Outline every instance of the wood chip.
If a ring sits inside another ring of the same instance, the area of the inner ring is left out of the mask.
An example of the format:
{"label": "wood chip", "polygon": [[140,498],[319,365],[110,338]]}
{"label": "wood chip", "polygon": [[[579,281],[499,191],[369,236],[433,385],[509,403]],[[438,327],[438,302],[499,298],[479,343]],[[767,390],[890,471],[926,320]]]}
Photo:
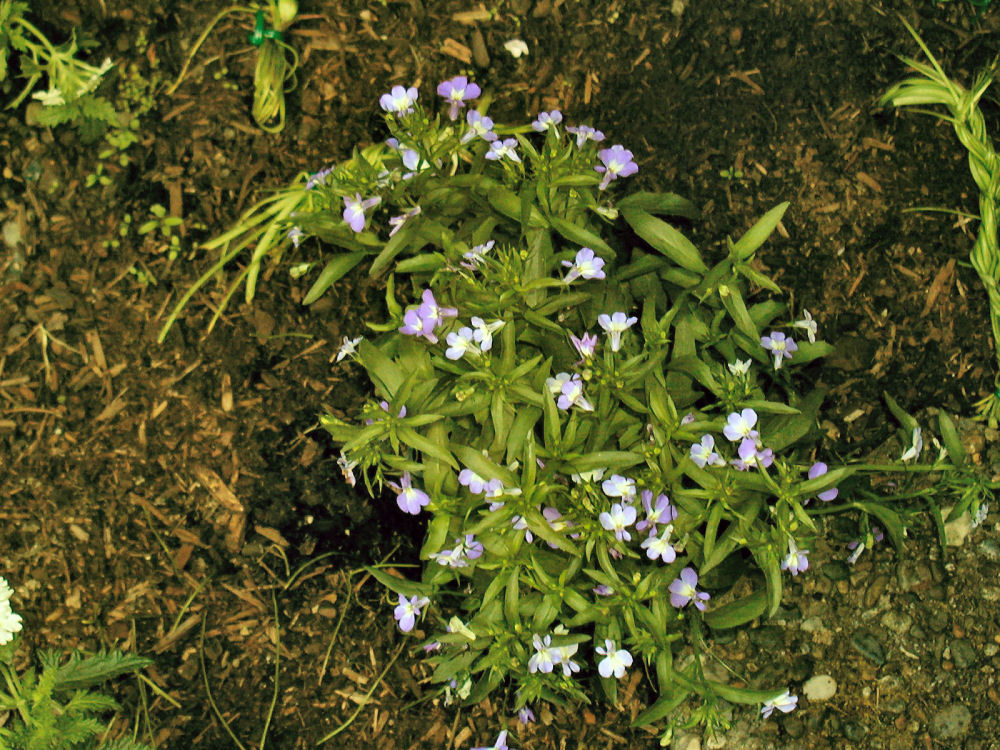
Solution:
{"label": "wood chip", "polygon": [[473,25],[479,22],[491,21],[492,17],[491,13],[481,5],[479,8],[470,10],[456,12],[452,14],[452,20],[464,25]]}
{"label": "wood chip", "polygon": [[107,363],[99,334],[96,330],[90,330],[85,333],[85,338],[92,351],[94,363],[101,372],[107,370]]}
{"label": "wood chip", "polygon": [[95,417],[95,421],[100,422],[112,419],[120,413],[127,405],[123,398],[124,394],[129,390],[126,388],[116,397]]}
{"label": "wood chip", "polygon": [[445,54],[459,60],[466,64],[471,64],[472,60],[472,52],[470,48],[463,44],[451,38],[447,38],[443,41],[441,51]]}
{"label": "wood chip", "polygon": [[928,291],[924,307],[921,313],[921,317],[926,317],[934,305],[941,292],[949,283],[955,268],[955,259],[951,258],[938,272],[932,282]]}
{"label": "wood chip", "polygon": [[194,466],[193,471],[199,483],[208,490],[215,500],[228,510],[237,513],[245,513],[245,508],[232,491],[218,475],[212,470],[202,466]]}
{"label": "wood chip", "polygon": [[223,373],[221,380],[221,407],[224,412],[231,412],[233,409],[233,395],[231,377],[228,373]]}
{"label": "wood chip", "polygon": [[882,193],[883,190],[880,184],[867,174],[864,172],[859,172],[855,175],[857,180],[872,190],[878,193]]}
{"label": "wood chip", "polygon": [[290,543],[275,529],[258,525],[255,525],[254,530],[260,535],[277,545],[286,548],[290,546]]}

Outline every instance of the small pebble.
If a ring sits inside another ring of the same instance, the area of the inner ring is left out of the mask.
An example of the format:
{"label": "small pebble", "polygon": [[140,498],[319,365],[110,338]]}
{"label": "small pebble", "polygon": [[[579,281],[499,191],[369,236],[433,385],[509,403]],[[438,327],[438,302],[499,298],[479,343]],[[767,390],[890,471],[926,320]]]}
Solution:
{"label": "small pebble", "polygon": [[874,635],[866,631],[858,631],[851,639],[851,646],[868,660],[877,666],[881,666],[885,664],[885,657],[884,648]]}
{"label": "small pebble", "polygon": [[830,675],[820,674],[812,677],[803,684],[802,688],[804,696],[811,702],[816,701],[816,702],[829,700],[835,695],[837,688],[837,683]]}
{"label": "small pebble", "polygon": [[956,703],[945,708],[934,715],[930,721],[929,728],[931,735],[939,740],[960,738],[967,733],[971,724],[971,712],[966,706]]}
{"label": "small pebble", "polygon": [[821,571],[824,576],[833,581],[844,581],[850,576],[850,568],[846,563],[838,560],[834,560],[826,563],[822,566]]}
{"label": "small pebble", "polygon": [[1000,561],[1000,542],[991,538],[985,540],[978,545],[977,549],[980,555],[992,561]]}
{"label": "small pebble", "polygon": [[962,669],[966,669],[974,665],[976,661],[976,654],[975,650],[966,639],[957,639],[952,642],[950,647],[952,660],[957,668]]}
{"label": "small pebble", "polygon": [[877,604],[889,581],[889,577],[885,575],[878,575],[869,586],[865,594],[864,604],[866,608],[871,609]]}
{"label": "small pebble", "polygon": [[826,629],[825,628],[823,621],[819,616],[813,616],[804,620],[800,625],[801,630],[812,633],[821,631]]}
{"label": "small pebble", "polygon": [[[959,547],[964,544],[971,530],[971,516],[967,511],[954,520],[946,522],[944,525],[946,544],[953,547]],[[942,509],[943,516],[947,516],[948,509]]]}
{"label": "small pebble", "polygon": [[899,634],[906,633],[912,624],[912,617],[908,614],[894,610],[890,610],[883,615],[880,621],[883,626],[892,631]]}

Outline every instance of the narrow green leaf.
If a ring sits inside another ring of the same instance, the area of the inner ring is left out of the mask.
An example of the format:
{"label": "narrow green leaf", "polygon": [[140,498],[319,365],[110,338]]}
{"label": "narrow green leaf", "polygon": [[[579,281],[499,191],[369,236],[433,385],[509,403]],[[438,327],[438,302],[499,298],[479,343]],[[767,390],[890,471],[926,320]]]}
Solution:
{"label": "narrow green leaf", "polygon": [[941,410],[938,415],[939,427],[945,447],[948,453],[950,459],[954,465],[961,466],[966,462],[967,455],[954,423],[948,414]]}
{"label": "narrow green leaf", "polygon": [[354,252],[339,255],[327,263],[307,293],[301,304],[310,305],[317,301],[327,290],[333,284],[362,262],[362,260],[369,254],[365,252]]}
{"label": "narrow green leaf", "polygon": [[772,209],[750,228],[733,246],[732,251],[736,257],[742,260],[748,259],[767,239],[780,221],[790,204],[785,201]]}
{"label": "narrow green leaf", "polygon": [[854,506],[876,517],[881,521],[893,544],[899,550],[903,550],[905,542],[905,528],[899,516],[895,511],[880,503],[859,501],[851,504]]}
{"label": "narrow green leaf", "polygon": [[749,705],[760,704],[778,697],[787,691],[783,688],[768,690],[753,690],[745,688],[739,688],[716,682],[708,681],[708,686],[712,693],[731,703]]}
{"label": "narrow green leaf", "polygon": [[703,620],[711,629],[727,629],[739,626],[764,615],[767,608],[767,591],[762,588],[747,596],[733,601],[703,614]]}
{"label": "narrow green leaf", "polygon": [[416,596],[428,596],[431,592],[430,587],[425,584],[407,579],[404,579],[391,574],[382,568],[373,566],[366,566],[363,568],[377,580],[392,591],[398,594],[409,597]]}
{"label": "narrow green leaf", "polygon": [[368,275],[373,278],[377,277],[389,269],[390,265],[397,255],[405,249],[411,237],[411,230],[405,227],[392,237],[391,237],[373,262]]}
{"label": "narrow green leaf", "polygon": [[367,340],[363,340],[359,345],[357,350],[359,359],[371,378],[384,392],[387,397],[391,399],[400,388],[405,378],[400,368],[379,349]]}
{"label": "narrow green leaf", "polygon": [[690,201],[673,193],[636,192],[617,202],[617,208],[622,209],[634,208],[643,210],[651,214],[682,216],[689,219],[697,219],[700,215],[699,209]]}
{"label": "narrow green leaf", "polygon": [[557,216],[549,216],[548,220],[552,228],[569,241],[581,246],[589,247],[606,260],[613,259],[616,255],[615,251],[599,236],[587,229]]}
{"label": "narrow green leaf", "polygon": [[436,271],[446,266],[447,260],[443,254],[435,252],[416,255],[405,259],[396,264],[395,273],[423,273]]}
{"label": "narrow green leaf", "polygon": [[401,424],[397,426],[397,432],[399,439],[412,448],[419,451],[425,455],[435,458],[447,464],[456,470],[460,468],[457,463],[450,453],[442,447],[432,442],[412,429]]}
{"label": "narrow green leaf", "polygon": [[640,209],[631,208],[622,210],[622,216],[638,235],[652,247],[660,252],[688,271],[703,273],[708,270],[697,248],[680,232],[665,222]]}

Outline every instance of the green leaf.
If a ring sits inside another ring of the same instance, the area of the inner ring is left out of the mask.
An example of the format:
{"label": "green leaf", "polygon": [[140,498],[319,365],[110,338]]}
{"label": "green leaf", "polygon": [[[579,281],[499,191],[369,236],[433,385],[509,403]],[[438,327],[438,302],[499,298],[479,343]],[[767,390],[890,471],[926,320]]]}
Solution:
{"label": "green leaf", "polygon": [[418,273],[433,272],[445,267],[447,263],[445,256],[440,253],[426,253],[407,258],[396,264],[395,273]]}
{"label": "green leaf", "polygon": [[703,620],[711,629],[727,629],[739,626],[764,615],[767,608],[767,592],[764,588],[756,590],[753,594],[733,601],[703,614]]}
{"label": "green leaf", "polygon": [[786,692],[785,688],[768,690],[753,690],[745,688],[739,688],[721,683],[706,680],[708,687],[712,693],[731,703],[748,705],[759,704],[772,700],[782,695]]}
{"label": "green leaf", "polygon": [[[498,186],[487,191],[487,199],[494,208],[502,214],[518,222],[522,222],[522,202],[517,194],[506,188]],[[545,219],[535,206],[529,202],[529,215],[526,224],[533,228],[542,228],[546,226]]]}
{"label": "green leaf", "polygon": [[704,534],[703,551],[703,559],[710,559],[715,544],[719,526],[725,507],[724,503],[720,502],[715,502],[712,506],[707,522]]}
{"label": "green leaf", "polygon": [[876,517],[881,521],[893,544],[899,550],[903,550],[905,542],[905,528],[899,516],[895,511],[880,503],[859,501],[852,503],[852,506],[860,509]]}
{"label": "green leaf", "polygon": [[395,593],[408,597],[417,596],[428,596],[431,592],[431,588],[425,584],[393,575],[386,570],[380,567],[370,566],[365,566],[364,570],[385,586]]}
{"label": "green leaf", "polygon": [[765,242],[780,221],[790,204],[785,201],[772,209],[756,223],[733,245],[732,252],[739,259],[746,260]]}
{"label": "green leaf", "polygon": [[358,265],[369,254],[363,251],[338,255],[327,263],[307,293],[302,304],[310,305],[317,301],[329,288],[333,284]]}
{"label": "green leaf", "polygon": [[515,566],[511,571],[506,580],[506,586],[504,607],[504,611],[508,626],[512,633],[515,626],[520,623],[519,608],[519,602],[520,584],[519,579],[521,566]]}
{"label": "green leaf", "polygon": [[373,262],[369,272],[369,276],[374,278],[380,275],[388,269],[390,265],[397,255],[405,249],[411,237],[412,230],[406,227],[404,228],[391,237]]}
{"label": "green leaf", "polygon": [[602,451],[583,455],[566,461],[573,473],[587,472],[599,468],[606,468],[610,471],[615,471],[636,465],[645,461],[644,455],[628,451]]}
{"label": "green leaf", "polygon": [[671,193],[636,192],[617,202],[616,206],[620,209],[634,208],[643,210],[651,214],[681,216],[692,220],[700,217],[700,211],[692,202],[678,195]]}
{"label": "green leaf", "polygon": [[84,689],[95,686],[110,679],[133,672],[140,671],[154,663],[151,659],[134,655],[127,655],[119,651],[101,651],[85,658],[80,652],[72,652],[67,663],[57,668],[54,677],[54,689],[62,691]]}
{"label": "green leaf", "polygon": [[651,705],[639,714],[631,723],[630,727],[640,727],[654,724],[669,716],[683,704],[692,693],[688,690],[675,685],[665,691],[662,687],[660,697]]}
{"label": "green leaf", "polygon": [[883,391],[883,396],[890,411],[904,428],[908,437],[914,429],[918,427],[918,424],[914,417],[913,417],[900,407],[898,404],[887,392]]}
{"label": "green leaf", "polygon": [[454,454],[463,465],[485,479],[497,478],[501,480],[506,487],[516,486],[517,478],[508,468],[501,466],[484,456],[482,452],[465,445],[454,443],[450,446]]}
{"label": "green leaf", "polygon": [[965,462],[967,458],[967,454],[959,436],[954,423],[948,414],[941,410],[938,415],[939,429],[941,433],[944,444],[950,459],[955,466],[962,466]]}
{"label": "green leaf", "polygon": [[740,406],[744,408],[749,408],[753,409],[759,413],[764,413],[786,415],[800,415],[802,410],[781,402],[772,402],[764,400],[754,399],[753,400],[741,401]]}
{"label": "green leaf", "polygon": [[357,350],[359,359],[371,378],[384,392],[387,397],[391,399],[400,388],[405,378],[400,368],[379,349],[368,341],[364,339],[359,345]]}
{"label": "green leaf", "polygon": [[652,247],[665,255],[686,270],[703,274],[708,270],[697,248],[680,232],[665,222],[642,210],[634,209],[622,209],[622,216],[638,235]]}
{"label": "green leaf", "polygon": [[432,442],[412,429],[401,424],[396,428],[399,439],[412,448],[421,452],[426,456],[430,456],[439,460],[458,470],[459,466],[450,453],[442,447]]}
{"label": "green leaf", "polygon": [[614,258],[617,254],[602,238],[585,228],[557,216],[549,216],[548,220],[552,228],[566,239],[576,244],[590,248],[607,260]]}

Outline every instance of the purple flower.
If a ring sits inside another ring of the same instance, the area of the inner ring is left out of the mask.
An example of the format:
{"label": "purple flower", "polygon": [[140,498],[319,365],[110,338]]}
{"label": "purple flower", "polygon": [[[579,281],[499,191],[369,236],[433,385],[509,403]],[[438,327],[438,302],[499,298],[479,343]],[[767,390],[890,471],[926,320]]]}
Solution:
{"label": "purple flower", "polygon": [[483,115],[476,110],[470,110],[467,114],[467,122],[470,128],[461,139],[461,143],[465,144],[477,137],[479,137],[488,142],[496,141],[498,137],[494,131],[493,133],[494,122],[491,118]]}
{"label": "purple flower", "polygon": [[[815,462],[808,471],[808,479],[815,479],[827,473],[828,469],[827,465],[822,462]],[[837,498],[840,489],[834,487],[818,494],[818,499],[825,502],[829,502]]]}
{"label": "purple flower", "polygon": [[484,550],[483,545],[474,539],[474,535],[470,534],[463,537],[456,538],[453,549],[445,550],[428,555],[442,566],[460,568],[468,566],[468,561],[476,559],[482,555]]}
{"label": "purple flower", "polygon": [[431,343],[437,343],[438,339],[433,333],[434,325],[434,321],[421,316],[419,309],[410,309],[404,314],[403,325],[397,330],[404,335],[424,336]]}
{"label": "purple flower", "polygon": [[463,255],[467,262],[462,262],[459,264],[463,267],[474,270],[479,264],[483,262],[483,257],[495,244],[495,240],[491,240],[486,243],[478,245],[465,253]]}
{"label": "purple flower", "polygon": [[414,515],[419,515],[421,508],[429,504],[430,500],[429,496],[423,491],[412,486],[412,480],[409,472],[404,472],[398,485],[390,481],[388,484],[397,494],[397,503],[400,509],[405,512]]}
{"label": "purple flower", "polygon": [[716,466],[724,466],[725,462],[714,449],[715,445],[714,437],[710,434],[705,434],[702,438],[700,443],[692,444],[690,450],[690,456],[692,460],[699,468],[703,468],[707,465]]}
{"label": "purple flower", "polygon": [[568,284],[578,278],[588,279],[605,279],[606,275],[602,269],[606,262],[601,258],[596,256],[592,248],[584,247],[577,252],[574,262],[562,261],[562,265],[570,269],[563,281]]}
{"label": "purple flower", "polygon": [[426,169],[430,166],[428,162],[424,161],[419,153],[412,149],[407,148],[402,150],[401,155],[401,160],[404,168],[410,170],[402,175],[402,180],[408,180],[413,178],[418,172]]}
{"label": "purple flower", "polygon": [[300,246],[304,234],[301,228],[297,226],[293,226],[286,234],[286,237],[292,242],[294,247],[297,248]]}
{"label": "purple flower", "polygon": [[787,689],[782,695],[764,702],[761,711],[763,718],[769,718],[776,708],[783,713],[787,713],[791,711],[796,707],[798,698],[790,693]]}
{"label": "purple flower", "polygon": [[574,374],[571,379],[565,381],[562,385],[557,405],[560,409],[569,410],[573,405],[584,411],[593,411],[594,407],[585,397],[583,393],[583,383],[579,374]]}
{"label": "purple flower", "polygon": [[559,662],[559,656],[557,650],[551,647],[551,636],[547,635],[543,638],[537,634],[533,634],[533,645],[536,651],[529,659],[528,667],[530,673],[542,672],[543,673],[552,673],[555,664]]}
{"label": "purple flower", "polygon": [[362,199],[360,194],[356,193],[354,198],[343,197],[345,208],[343,214],[343,219],[355,233],[359,233],[364,230],[366,219],[366,210],[379,204],[381,200],[380,197],[375,197]]}
{"label": "purple flower", "polygon": [[780,566],[782,570],[786,570],[795,576],[809,568],[809,562],[807,558],[808,550],[799,550],[796,545],[793,539],[789,539],[789,552],[782,561]]}
{"label": "purple flower", "polygon": [[[685,426],[692,423],[696,421],[695,413],[689,412],[681,419],[680,424],[681,426]],[[713,446],[714,444],[714,438],[713,440]]]}
{"label": "purple flower", "polygon": [[598,670],[600,675],[605,678],[610,678],[612,674],[618,679],[623,677],[627,668],[633,664],[633,657],[627,650],[623,649],[617,650],[614,642],[610,639],[606,639],[603,647],[598,646],[595,650],[598,654],[603,655],[605,658],[601,660],[598,666]]}
{"label": "purple flower", "polygon": [[452,332],[447,335],[446,340],[448,347],[445,353],[446,358],[453,360],[461,359],[470,349],[475,353],[477,351],[473,344],[473,338],[474,334],[471,328],[467,327],[462,327],[456,332]]}
{"label": "purple flower", "polygon": [[452,121],[457,119],[460,108],[465,107],[465,102],[478,98],[481,93],[480,87],[474,83],[470,83],[465,76],[459,76],[441,83],[437,86],[437,93],[448,101],[450,105],[449,116]]}
{"label": "purple flower", "polygon": [[602,512],[599,516],[599,520],[604,529],[614,532],[617,540],[622,541],[631,541],[631,535],[626,528],[636,521],[637,514],[636,510],[633,506],[626,504],[616,503],[612,505],[610,512]]}
{"label": "purple flower", "polygon": [[708,593],[698,591],[696,587],[699,579],[698,575],[692,567],[685,567],[681,572],[679,577],[672,582],[668,589],[671,593],[670,600],[671,605],[679,609],[694,601],[695,607],[702,611],[706,609],[704,602],[711,598]]}
{"label": "purple flower", "polygon": [[567,132],[576,135],[576,144],[578,148],[583,146],[589,139],[598,142],[605,140],[605,135],[600,131],[586,125],[579,126],[570,126],[566,128]]}
{"label": "purple flower", "polygon": [[403,215],[392,217],[389,220],[389,225],[393,227],[389,233],[390,237],[394,236],[402,227],[407,220],[421,214],[421,207],[418,205]]}
{"label": "purple flower", "polygon": [[[466,534],[462,543],[464,545],[465,553],[468,559],[477,559],[483,554],[484,548],[481,542],[476,541],[473,534]],[[456,540],[458,543],[460,540]]]}
{"label": "purple flower", "polygon": [[655,506],[652,505],[652,491],[643,489],[642,496],[642,503],[647,515],[645,519],[636,524],[636,530],[643,531],[649,527],[654,534],[657,529],[657,524],[664,523],[669,523],[676,519],[678,514],[676,508],[672,506],[667,496],[661,493],[657,497]]}
{"label": "purple flower", "polygon": [[309,177],[305,185],[305,190],[310,190],[319,185],[324,185],[327,178],[332,173],[334,168],[332,165],[321,169]]}
{"label": "purple flower", "polygon": [[775,370],[780,369],[783,359],[791,359],[793,353],[798,350],[798,346],[793,339],[778,331],[772,331],[770,336],[763,336],[760,340],[763,347],[772,353],[775,358],[774,366]]}
{"label": "purple flower", "polygon": [[413,107],[418,97],[418,92],[416,87],[405,88],[399,85],[392,87],[390,93],[383,94],[380,99],[380,105],[384,111],[397,114],[407,114],[413,111]]}
{"label": "purple flower", "polygon": [[592,589],[593,593],[599,596],[609,596],[613,595],[614,591],[611,587],[603,584],[600,584]]}
{"label": "purple flower", "polygon": [[508,731],[506,730],[502,730],[499,735],[493,746],[486,746],[473,748],[470,750],[510,750],[506,742]]}
{"label": "purple flower", "polygon": [[401,631],[406,632],[410,632],[414,627],[416,618],[421,614],[421,609],[431,601],[426,597],[414,596],[408,599],[401,594],[398,597],[399,603],[394,610],[394,617],[398,622]]}
{"label": "purple flower", "polygon": [[[854,564],[866,548],[866,542],[858,539],[847,544],[847,548],[853,551],[847,559],[849,564]],[[877,526],[873,526],[867,540],[869,542],[868,547],[872,547],[884,539],[884,535],[881,529]]]}
{"label": "purple flower", "polygon": [[748,438],[755,440],[759,437],[759,432],[753,429],[757,422],[758,417],[755,411],[750,408],[745,408],[739,413],[733,412],[728,415],[727,424],[723,429],[725,437],[731,441],[736,442]]}
{"label": "purple flower", "polygon": [[488,481],[470,469],[467,468],[462,470],[459,474],[458,480],[461,485],[467,487],[471,493],[477,495],[483,493],[486,488]]}
{"label": "purple flower", "polygon": [[457,309],[453,308],[440,307],[435,299],[431,289],[424,289],[422,296],[422,303],[418,311],[423,320],[431,322],[433,328],[442,325],[445,318],[450,318],[457,317],[458,313]]}
{"label": "purple flower", "polygon": [[739,470],[747,471],[753,468],[767,468],[773,464],[773,451],[769,448],[762,448],[761,444],[752,438],[745,438],[741,441],[738,451],[738,458],[731,463]]}
{"label": "purple flower", "polygon": [[[387,413],[389,413],[389,403],[384,400],[379,402],[380,408]],[[400,418],[404,418],[407,413],[406,405],[402,405],[397,415]]]}
{"label": "purple flower", "polygon": [[657,536],[656,530],[651,531],[647,539],[642,542],[640,547],[647,550],[647,557],[651,560],[655,560],[659,557],[666,563],[672,563],[676,558],[676,550],[669,544],[669,539],[673,529],[672,525],[668,524],[664,529],[661,535]]}
{"label": "purple flower", "polygon": [[511,517],[511,525],[515,530],[524,531],[525,542],[532,543],[534,538],[532,533],[528,527],[526,519],[523,516],[518,515]]}
{"label": "purple flower", "polygon": [[536,132],[544,132],[550,128],[555,128],[556,125],[562,122],[563,116],[559,110],[554,110],[550,112],[541,112],[531,126]]}
{"label": "purple flower", "polygon": [[582,358],[579,363],[590,360],[594,354],[598,340],[596,335],[585,332],[581,338],[570,335],[571,342]]}
{"label": "purple flower", "polygon": [[630,176],[638,171],[638,167],[633,160],[633,153],[621,145],[617,144],[608,149],[604,149],[598,152],[598,157],[603,161],[603,166],[594,166],[595,171],[605,174],[599,187],[600,191],[606,189],[612,180],[622,177]]}
{"label": "purple flower", "polygon": [[523,726],[536,721],[535,715],[529,707],[525,706],[518,710],[517,719]]}
{"label": "purple flower", "polygon": [[623,312],[614,312],[612,315],[602,314],[598,316],[598,323],[610,338],[612,351],[616,352],[620,350],[622,333],[628,329],[638,321],[638,318],[634,316],[629,317]]}
{"label": "purple flower", "polygon": [[636,496],[635,481],[636,480],[619,475],[612,475],[611,478],[602,482],[602,489],[607,496],[612,497],[620,497],[627,501],[631,501]]}
{"label": "purple flower", "polygon": [[517,143],[516,139],[512,138],[507,138],[502,141],[498,140],[493,141],[489,151],[485,154],[485,158],[491,160],[499,160],[505,157],[520,164],[521,160],[516,151]]}

